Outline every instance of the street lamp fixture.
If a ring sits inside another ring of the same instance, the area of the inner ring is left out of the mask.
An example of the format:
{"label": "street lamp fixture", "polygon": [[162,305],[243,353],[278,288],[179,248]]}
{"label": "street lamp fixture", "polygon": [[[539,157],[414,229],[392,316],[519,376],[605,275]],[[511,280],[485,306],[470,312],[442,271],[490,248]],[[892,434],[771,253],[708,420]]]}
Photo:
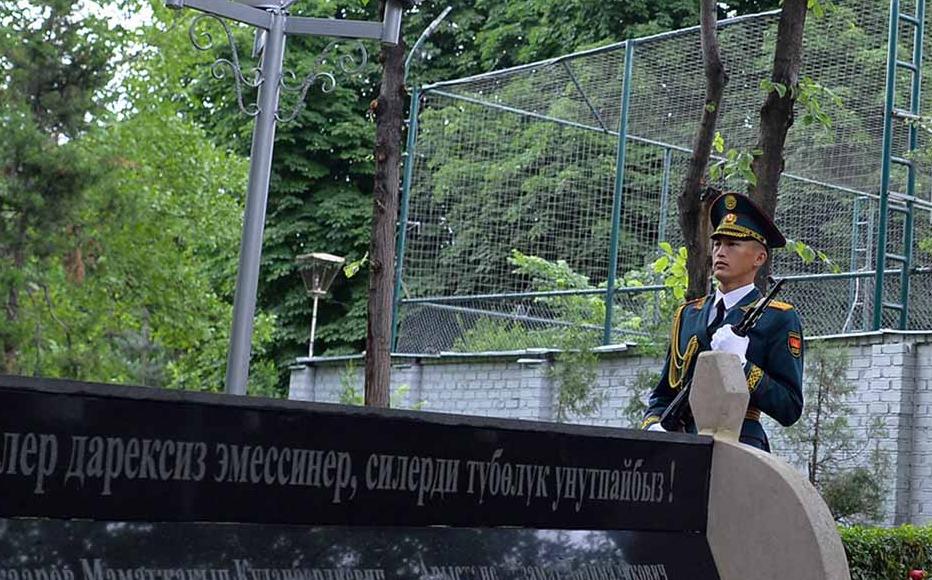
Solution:
{"label": "street lamp fixture", "polygon": [[[290,71],[282,71],[286,36],[321,36],[354,39],[361,56],[359,61],[347,54],[334,60],[345,73],[360,70],[366,63],[366,52],[359,39],[377,40],[387,44],[398,44],[402,10],[418,3],[411,0],[386,0],[382,21],[297,17],[289,14],[288,9],[295,0],[165,0],[166,6],[173,9],[191,8],[203,13],[194,19],[189,32],[193,45],[201,51],[212,47],[212,36],[195,30],[200,19],[211,18],[222,26],[232,52],[232,59],[217,58],[212,67],[214,77],[221,78],[231,70],[239,108],[247,115],[256,118],[251,150],[248,187],[234,301],[233,319],[226,373],[226,393],[246,395],[260,261],[276,123],[293,120],[304,107],[304,98],[312,85],[318,82],[325,93],[334,90],[336,83],[334,72],[322,70],[327,52],[339,49],[337,41],[332,42],[317,60],[317,69],[305,74],[301,83],[289,83],[289,80],[302,78]],[[257,30],[254,54],[260,61],[257,70],[243,74],[230,28],[222,18],[253,26]],[[297,103],[287,115],[279,111],[280,91],[298,93]],[[243,86],[258,92],[255,104],[244,104]]]}
{"label": "street lamp fixture", "polygon": [[318,305],[318,300],[326,295],[329,289],[345,262],[345,258],[325,253],[311,253],[298,256],[296,261],[306,289],[313,300],[313,306],[308,355],[309,359],[313,357],[314,343],[316,328]]}

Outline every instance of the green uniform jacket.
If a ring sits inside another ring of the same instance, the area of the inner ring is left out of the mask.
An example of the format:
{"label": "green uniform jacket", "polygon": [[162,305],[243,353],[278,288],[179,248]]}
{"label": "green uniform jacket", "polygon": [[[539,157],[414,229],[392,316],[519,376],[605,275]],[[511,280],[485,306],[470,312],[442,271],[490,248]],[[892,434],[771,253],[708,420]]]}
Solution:
{"label": "green uniform jacket", "polygon": [[[795,309],[789,303],[774,301],[761,316],[749,335],[749,343],[744,370],[750,394],[749,408],[741,430],[740,441],[769,452],[767,436],[759,420],[762,411],[786,427],[798,421],[802,411],[803,336],[800,319]],[[656,422],[682,386],[691,381],[698,353],[711,349],[707,326],[714,299],[713,295],[681,305],[674,317],[670,346],[660,379],[650,396],[648,409],[641,428],[646,428]],[[754,288],[728,312],[722,324],[735,325],[762,295]],[[686,427],[687,432],[696,432],[695,425],[690,415]]]}

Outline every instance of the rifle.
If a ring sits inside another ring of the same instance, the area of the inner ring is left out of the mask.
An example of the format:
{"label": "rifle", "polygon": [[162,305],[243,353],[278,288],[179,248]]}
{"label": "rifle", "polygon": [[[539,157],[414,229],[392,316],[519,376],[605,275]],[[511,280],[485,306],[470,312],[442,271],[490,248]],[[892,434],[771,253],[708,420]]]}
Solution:
{"label": "rifle", "polygon": [[[660,424],[666,431],[678,431],[685,425],[688,408],[688,399],[692,384],[692,377],[681,389],[660,416]],[[755,325],[782,287],[784,279],[776,280],[769,278],[772,286],[768,293],[750,310],[746,312],[741,321],[732,328],[737,336],[746,336]]]}

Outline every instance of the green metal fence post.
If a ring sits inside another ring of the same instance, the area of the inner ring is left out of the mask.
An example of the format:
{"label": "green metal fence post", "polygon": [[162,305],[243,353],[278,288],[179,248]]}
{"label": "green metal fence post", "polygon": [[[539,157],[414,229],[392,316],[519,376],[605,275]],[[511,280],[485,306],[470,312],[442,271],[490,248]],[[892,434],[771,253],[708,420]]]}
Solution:
{"label": "green metal fence post", "polygon": [[[912,258],[914,205],[911,199],[907,203],[907,210],[903,235],[904,248],[903,252],[904,260],[902,266],[900,296],[900,303],[902,307],[900,314],[900,329],[905,331],[908,327],[909,301]],[[916,8],[914,16],[916,21],[915,28],[912,64],[916,67],[913,73],[910,100],[910,114],[917,117],[920,113],[921,91],[922,80],[921,76],[923,52],[925,12],[925,0],[916,0]],[[919,123],[912,122],[908,127],[909,151],[912,152],[918,149]],[[910,165],[908,169],[907,193],[911,198],[915,196],[916,182],[916,165]]]}
{"label": "green metal fence post", "polygon": [[394,352],[397,346],[399,313],[401,298],[401,286],[404,258],[406,247],[406,237],[411,183],[415,161],[415,155],[418,123],[420,91],[416,86],[412,91],[409,112],[409,118],[400,206],[399,219],[397,229],[397,238],[392,318],[391,345],[391,351]]}
{"label": "green metal fence post", "polygon": [[880,190],[878,235],[875,256],[875,277],[872,330],[878,330],[882,325],[884,302],[884,272],[886,268],[886,247],[892,146],[893,118],[891,113],[895,105],[897,46],[899,15],[899,0],[891,0],[890,7],[884,117],[883,128]]}
{"label": "green metal fence post", "polygon": [[[915,15],[901,14],[899,0],[891,0],[888,39],[888,53],[880,192],[880,217],[875,288],[873,330],[879,329],[883,320],[883,308],[899,310],[899,328],[906,329],[908,322],[908,306],[912,252],[912,230],[917,167],[914,160],[907,155],[918,149],[918,128],[915,122],[921,119],[920,106],[925,0],[915,0]],[[893,162],[907,168],[907,179],[905,197],[905,209],[898,206],[891,209],[896,212],[905,214],[902,253],[887,253],[888,222],[890,211],[890,169]],[[900,303],[884,303],[883,285],[887,259],[900,263]],[[908,110],[896,108],[895,88],[897,68],[901,68],[911,73],[911,86]],[[909,120],[907,154],[903,156],[893,155],[893,119]],[[897,55],[900,24],[914,26],[914,44],[910,61],[899,61]]]}
{"label": "green metal fence post", "polygon": [[615,184],[613,196],[609,266],[605,299],[605,322],[602,343],[606,345],[611,343],[611,339],[613,324],[613,303],[617,273],[618,251],[621,215],[623,203],[623,191],[629,105],[630,100],[633,58],[635,42],[629,39],[625,44],[625,63],[622,92],[621,114],[619,122],[618,141],[616,160]]}
{"label": "green metal fence post", "polygon": [[[908,314],[912,257],[914,209],[915,210],[912,200],[907,202],[907,212],[905,218],[905,222],[903,235],[904,253],[905,262],[902,265],[900,295],[900,303],[902,307],[900,314],[899,328],[905,331],[908,327]],[[911,172],[910,179],[913,180],[913,172]]]}

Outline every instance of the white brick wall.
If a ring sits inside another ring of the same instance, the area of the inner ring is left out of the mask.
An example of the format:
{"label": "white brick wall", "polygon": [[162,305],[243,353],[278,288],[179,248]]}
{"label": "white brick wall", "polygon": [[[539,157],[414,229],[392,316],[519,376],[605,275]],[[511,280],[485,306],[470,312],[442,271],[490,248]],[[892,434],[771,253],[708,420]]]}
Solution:
{"label": "white brick wall", "polygon": [[[932,334],[886,332],[824,339],[849,350],[849,365],[844,377],[857,387],[847,403],[852,409],[848,422],[859,442],[865,438],[872,421],[882,420],[887,434],[873,442],[884,451],[890,465],[883,524],[932,524]],[[548,421],[554,420],[557,389],[548,372],[555,353],[540,351],[493,354],[408,357],[393,359],[392,386],[395,407],[408,408],[417,406],[426,411]],[[631,389],[641,371],[659,371],[663,360],[639,355],[636,348],[600,353],[596,390],[604,396],[600,410],[592,416],[571,418],[571,422],[627,428],[623,410],[632,396]],[[358,392],[363,392],[363,362],[359,356],[315,359],[312,364],[300,359],[292,370],[289,398],[338,403],[342,377],[350,378]],[[765,417],[764,421],[776,454],[787,447],[781,439],[782,427]],[[404,398],[397,395],[401,384],[408,387]],[[346,377],[348,364],[356,366],[352,377]],[[866,460],[866,453],[851,460],[853,464]]]}

